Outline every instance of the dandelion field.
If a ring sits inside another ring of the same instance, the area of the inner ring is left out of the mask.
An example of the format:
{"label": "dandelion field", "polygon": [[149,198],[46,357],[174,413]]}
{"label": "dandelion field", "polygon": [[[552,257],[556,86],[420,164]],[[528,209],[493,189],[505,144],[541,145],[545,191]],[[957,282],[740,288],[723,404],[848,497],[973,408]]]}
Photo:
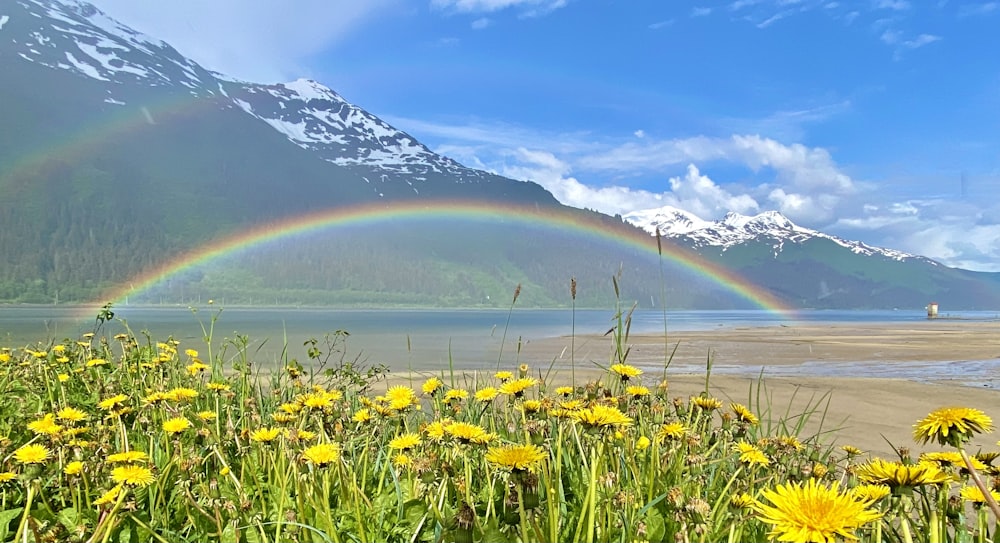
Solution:
{"label": "dandelion field", "polygon": [[357,542],[526,541],[731,541],[996,542],[1000,449],[966,451],[969,438],[992,430],[992,419],[972,407],[943,408],[914,420],[914,440],[941,448],[914,458],[902,447],[897,458],[874,458],[828,434],[810,431],[808,422],[824,416],[819,403],[788,414],[760,397],[744,405],[710,396],[711,363],[707,364],[704,393],[678,398],[671,393],[669,367],[654,376],[628,364],[628,315],[618,315],[613,347],[599,379],[576,382],[576,371],[505,364],[499,357],[496,370],[456,373],[448,369],[410,381],[387,381],[384,367],[365,367],[334,356],[337,340],[311,342],[305,365],[294,360],[260,363],[243,337],[219,348],[206,327],[205,342],[191,345],[129,332],[107,338],[99,326],[81,338],[0,350],[0,541],[248,541]]}

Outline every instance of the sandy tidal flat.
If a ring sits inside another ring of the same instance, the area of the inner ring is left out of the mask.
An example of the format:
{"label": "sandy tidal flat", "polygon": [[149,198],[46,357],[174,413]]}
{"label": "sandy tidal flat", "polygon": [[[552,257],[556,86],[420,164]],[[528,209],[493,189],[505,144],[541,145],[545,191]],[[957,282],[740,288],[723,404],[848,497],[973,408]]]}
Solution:
{"label": "sandy tidal flat", "polygon": [[[887,457],[897,445],[915,450],[937,450],[936,446],[918,447],[912,440],[912,424],[937,407],[956,405],[979,408],[1000,424],[1000,322],[931,320],[902,324],[865,324],[795,325],[755,328],[722,328],[710,331],[669,333],[665,344],[663,335],[631,336],[628,362],[645,370],[643,383],[651,387],[663,377],[664,352],[676,350],[667,373],[671,396],[686,397],[703,390],[706,361],[710,355],[714,366],[709,391],[718,398],[745,403],[757,403],[758,377],[763,376],[764,401],[777,415],[815,409],[808,431],[837,430],[835,443],[852,445]],[[595,369],[595,363],[607,367],[613,350],[610,336],[582,336],[540,339],[523,344],[519,360],[541,369],[552,364],[560,380],[567,379],[571,358],[578,368]],[[974,442],[971,451],[980,447],[996,450],[1000,435],[992,433]],[[817,423],[826,411],[822,429]]]}

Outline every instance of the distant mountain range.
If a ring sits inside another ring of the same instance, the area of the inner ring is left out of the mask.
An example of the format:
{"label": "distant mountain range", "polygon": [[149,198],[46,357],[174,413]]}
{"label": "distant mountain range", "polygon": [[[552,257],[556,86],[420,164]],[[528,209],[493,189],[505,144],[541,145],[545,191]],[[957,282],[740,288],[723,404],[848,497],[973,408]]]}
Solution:
{"label": "distant mountain range", "polygon": [[862,242],[847,240],[797,225],[777,211],[767,211],[754,216],[747,216],[732,212],[727,213],[723,219],[716,221],[703,220],[691,213],[669,206],[630,213],[624,216],[625,220],[654,235],[658,232],[662,236],[677,240],[686,245],[700,249],[716,247],[724,251],[732,246],[753,243],[769,244],[775,255],[781,253],[786,243],[801,244],[812,240],[825,239],[843,247],[858,255],[883,257],[899,261],[917,260],[934,265],[938,264],[927,258],[891,249],[870,246]]}
{"label": "distant mountain range", "polygon": [[[949,268],[923,257],[849,241],[798,226],[774,211],[752,217],[730,214],[720,221],[705,221],[679,209],[657,208],[616,218],[563,206],[541,186],[470,168],[439,154],[318,82],[304,79],[274,86],[239,81],[205,69],[164,42],[128,28],[86,2],[75,0],[16,0],[0,5],[0,127],[0,252],[7,262],[0,269],[0,301],[45,303],[95,300],[104,292],[211,241],[272,221],[364,204],[464,201],[562,216],[625,240],[656,229],[679,257],[734,271],[786,305],[802,307],[921,307],[933,299],[943,307],[1000,308],[999,276]],[[610,275],[622,273],[623,296],[657,307],[663,294],[675,308],[742,308],[748,303],[703,277],[679,275],[648,252],[577,233],[539,229],[521,220],[462,223],[451,221],[377,225],[345,235],[316,235],[305,243],[289,240],[182,273],[149,292],[147,301],[186,302],[199,296],[253,302],[365,305],[504,306],[515,284],[525,285],[522,305],[568,305],[567,284],[575,276],[583,293],[577,302],[588,306],[610,303]]]}

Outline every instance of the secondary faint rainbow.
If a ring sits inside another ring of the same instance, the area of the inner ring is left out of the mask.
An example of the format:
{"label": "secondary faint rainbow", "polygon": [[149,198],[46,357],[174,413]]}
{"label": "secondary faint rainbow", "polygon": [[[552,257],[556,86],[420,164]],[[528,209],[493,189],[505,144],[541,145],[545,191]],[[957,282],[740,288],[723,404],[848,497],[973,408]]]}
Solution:
{"label": "secondary faint rainbow", "polygon": [[[120,286],[103,293],[95,304],[113,303],[119,305],[129,296],[139,295],[174,275],[249,248],[283,238],[351,226],[362,226],[387,221],[435,219],[484,221],[489,220],[564,230],[641,250],[656,256],[658,249],[655,238],[647,234],[619,229],[609,230],[606,223],[581,213],[523,206],[501,205],[479,201],[439,200],[435,201],[413,201],[389,204],[379,203],[329,209],[256,225],[239,232],[211,241],[123,282]],[[711,281],[726,290],[762,309],[774,312],[791,311],[790,307],[763,288],[726,269],[664,243],[661,250],[664,259]]]}
{"label": "secondary faint rainbow", "polygon": [[50,162],[70,164],[108,143],[130,134],[147,128],[176,115],[197,115],[201,110],[220,106],[216,98],[199,98],[187,93],[176,92],[154,101],[122,105],[106,104],[110,108],[114,108],[111,113],[84,123],[32,148],[21,151],[17,157],[0,166],[0,181],[13,180],[23,172],[32,172]]}

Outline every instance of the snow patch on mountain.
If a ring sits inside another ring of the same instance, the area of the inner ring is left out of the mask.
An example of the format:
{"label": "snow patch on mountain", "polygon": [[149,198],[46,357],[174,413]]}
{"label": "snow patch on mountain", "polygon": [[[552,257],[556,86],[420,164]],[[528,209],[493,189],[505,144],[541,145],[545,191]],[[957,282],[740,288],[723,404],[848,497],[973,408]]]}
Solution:
{"label": "snow patch on mountain", "polygon": [[22,19],[28,23],[19,27],[23,35],[13,40],[21,48],[16,53],[23,59],[56,69],[69,70],[86,77],[112,84],[140,83],[150,86],[182,86],[196,91],[197,96],[210,96],[216,94],[214,89],[205,88],[202,82],[211,79],[211,75],[197,64],[181,55],[166,43],[122,25],[92,5],[81,0],[17,0],[13,7],[30,16]]}
{"label": "snow patch on mountain", "polygon": [[0,30],[2,30],[4,26],[10,19],[11,18],[7,15],[4,15],[0,16]]}
{"label": "snow patch on mountain", "polygon": [[720,247],[725,250],[733,246],[753,242],[770,243],[775,255],[781,252],[786,243],[803,243],[812,239],[827,239],[857,254],[867,256],[881,256],[899,261],[923,257],[891,249],[871,246],[859,241],[851,241],[797,225],[777,211],[767,211],[750,217],[730,211],[719,221],[706,221],[686,211],[669,206],[639,211],[624,215],[625,220],[654,235],[658,230],[663,237],[684,239],[696,247]]}

